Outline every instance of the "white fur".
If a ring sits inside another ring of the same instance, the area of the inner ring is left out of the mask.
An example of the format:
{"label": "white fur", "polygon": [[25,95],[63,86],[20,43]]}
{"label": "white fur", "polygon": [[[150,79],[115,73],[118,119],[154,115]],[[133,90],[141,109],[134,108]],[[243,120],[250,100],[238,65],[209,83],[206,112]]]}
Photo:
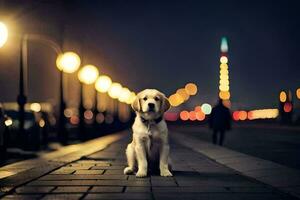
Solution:
{"label": "white fur", "polygon": [[[136,104],[133,104],[133,108],[136,112],[136,117],[134,123],[132,127],[133,133],[133,139],[131,143],[127,145],[126,153],[127,157],[128,165],[124,170],[124,174],[130,174],[134,172],[137,167],[136,177],[143,177],[147,176],[148,168],[148,162],[152,162],[159,161],[160,176],[173,176],[169,169],[169,154],[168,131],[166,123],[163,118],[159,123],[155,123],[154,119],[156,119],[161,116],[170,107],[169,103],[164,94],[156,90],[152,89],[148,89],[141,92],[137,95]],[[148,112],[148,103],[155,103],[155,112]],[[142,121],[141,117],[148,120],[149,124]],[[145,101],[145,96],[147,98]]]}

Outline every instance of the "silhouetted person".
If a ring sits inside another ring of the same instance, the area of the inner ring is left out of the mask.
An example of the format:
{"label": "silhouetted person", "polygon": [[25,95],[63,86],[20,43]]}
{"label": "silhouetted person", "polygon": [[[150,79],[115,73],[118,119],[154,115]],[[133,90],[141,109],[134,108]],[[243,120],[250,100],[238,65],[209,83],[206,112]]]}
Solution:
{"label": "silhouetted person", "polygon": [[[223,103],[221,99],[220,99],[218,103],[212,110],[209,122],[210,127],[213,131],[213,142],[214,144],[218,144],[222,146],[225,136],[225,131],[230,130],[231,128],[231,114],[229,109],[223,105]],[[219,138],[219,143],[218,140],[218,135],[220,135]]]}

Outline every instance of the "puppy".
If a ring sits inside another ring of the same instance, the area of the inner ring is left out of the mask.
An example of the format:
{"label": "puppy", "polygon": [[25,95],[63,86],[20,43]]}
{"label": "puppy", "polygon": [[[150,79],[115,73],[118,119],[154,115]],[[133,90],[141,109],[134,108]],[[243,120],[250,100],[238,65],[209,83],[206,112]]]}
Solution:
{"label": "puppy", "polygon": [[132,108],[136,113],[136,117],[134,123],[132,127],[133,133],[133,139],[131,143],[127,146],[126,153],[128,165],[124,170],[124,174],[130,174],[134,173],[137,167],[136,177],[143,177],[147,176],[149,164],[157,162],[159,164],[160,176],[173,176],[169,169],[169,154],[168,131],[166,123],[163,117],[164,112],[165,112],[170,108],[170,104],[168,100],[165,95],[157,90],[153,89],[146,89],[137,94],[136,100],[132,103]]}

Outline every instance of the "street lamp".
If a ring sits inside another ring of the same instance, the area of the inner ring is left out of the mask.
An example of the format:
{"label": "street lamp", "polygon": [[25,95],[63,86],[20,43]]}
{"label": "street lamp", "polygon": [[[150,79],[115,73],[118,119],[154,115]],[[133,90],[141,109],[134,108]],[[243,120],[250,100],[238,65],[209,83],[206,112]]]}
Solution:
{"label": "street lamp", "polygon": [[[79,115],[80,120],[79,123],[79,130],[80,138],[81,140],[85,140],[87,138],[85,132],[84,115],[85,109],[83,103],[83,84],[87,84],[88,85],[93,84],[96,80],[99,74],[99,72],[97,68],[95,66],[91,65],[86,65],[80,69],[78,73],[78,78],[81,84],[80,85],[80,96]],[[97,102],[95,102],[95,106],[97,107]]]}
{"label": "street lamp", "polygon": [[0,21],[0,48],[3,47],[7,40],[8,36],[8,30],[6,25],[4,25],[6,24]]}
{"label": "street lamp", "polygon": [[60,53],[57,58],[56,61],[56,65],[60,72],[60,107],[59,111],[58,130],[58,134],[60,138],[59,138],[62,143],[65,144],[67,143],[67,133],[65,127],[65,125],[66,119],[64,115],[64,111],[66,108],[66,104],[64,99],[63,84],[63,73],[74,73],[79,67],[81,63],[80,58],[76,53],[72,52],[67,52],[63,53]]}

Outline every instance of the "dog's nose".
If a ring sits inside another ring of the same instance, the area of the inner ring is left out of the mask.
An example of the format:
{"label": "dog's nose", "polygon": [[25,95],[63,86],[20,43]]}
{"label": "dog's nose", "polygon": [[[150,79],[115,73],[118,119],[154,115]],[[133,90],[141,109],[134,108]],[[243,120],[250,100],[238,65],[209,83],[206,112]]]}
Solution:
{"label": "dog's nose", "polygon": [[153,110],[155,105],[154,103],[148,103],[148,106],[150,110]]}

